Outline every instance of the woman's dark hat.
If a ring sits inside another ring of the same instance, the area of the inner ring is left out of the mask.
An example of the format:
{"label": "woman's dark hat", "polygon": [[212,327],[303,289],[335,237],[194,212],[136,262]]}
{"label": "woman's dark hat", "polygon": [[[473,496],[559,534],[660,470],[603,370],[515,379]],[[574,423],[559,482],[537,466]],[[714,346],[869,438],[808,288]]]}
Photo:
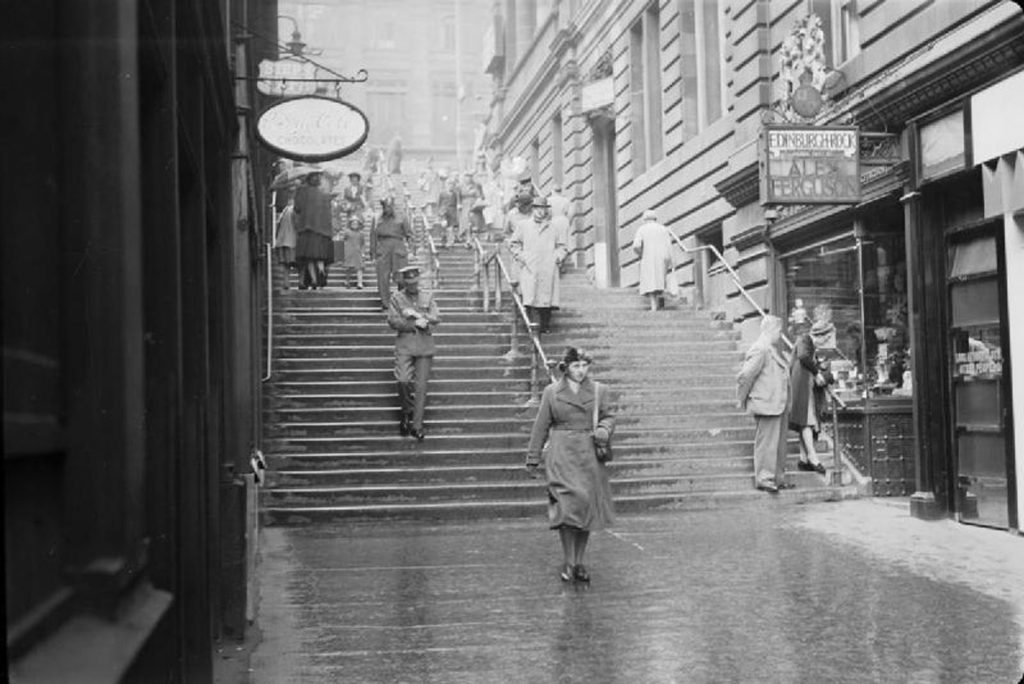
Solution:
{"label": "woman's dark hat", "polygon": [[358,172],[351,172],[346,176],[351,179],[353,178],[357,180],[361,180],[361,174]]}
{"label": "woman's dark hat", "polygon": [[567,347],[562,359],[558,364],[558,369],[564,372],[569,365],[574,362],[581,361],[588,363],[592,363],[592,356],[587,352],[581,349],[574,347]]}
{"label": "woman's dark hat", "polygon": [[545,197],[541,196],[533,199],[532,204],[532,208],[550,208],[550,205]]}

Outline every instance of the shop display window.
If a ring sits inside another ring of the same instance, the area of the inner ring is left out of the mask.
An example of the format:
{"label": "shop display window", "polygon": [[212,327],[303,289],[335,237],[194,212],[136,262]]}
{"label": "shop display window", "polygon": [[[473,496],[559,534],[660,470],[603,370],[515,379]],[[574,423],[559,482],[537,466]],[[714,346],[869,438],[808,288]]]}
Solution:
{"label": "shop display window", "polygon": [[812,334],[819,356],[829,361],[836,383],[833,389],[846,402],[870,398],[910,397],[913,391],[910,359],[906,257],[902,231],[879,231],[867,233],[859,240],[851,233],[808,249],[791,253],[782,259],[785,272],[787,308],[791,332],[803,322],[817,325],[818,333]]}

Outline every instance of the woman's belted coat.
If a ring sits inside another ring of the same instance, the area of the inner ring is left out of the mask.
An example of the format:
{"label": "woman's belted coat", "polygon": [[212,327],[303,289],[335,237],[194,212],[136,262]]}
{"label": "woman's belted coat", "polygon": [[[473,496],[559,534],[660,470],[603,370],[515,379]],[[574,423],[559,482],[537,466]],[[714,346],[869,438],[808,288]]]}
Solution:
{"label": "woman's belted coat", "polygon": [[[545,387],[534,424],[527,454],[527,463],[538,464],[542,461],[542,449],[547,441],[543,457],[547,480],[550,527],[555,528],[566,525],[585,530],[599,530],[614,522],[613,504],[606,466],[597,460],[593,440],[594,383],[588,379],[581,383],[578,392],[573,392],[566,378]],[[598,425],[613,433],[615,427],[611,404],[606,385],[601,385],[598,412]]]}

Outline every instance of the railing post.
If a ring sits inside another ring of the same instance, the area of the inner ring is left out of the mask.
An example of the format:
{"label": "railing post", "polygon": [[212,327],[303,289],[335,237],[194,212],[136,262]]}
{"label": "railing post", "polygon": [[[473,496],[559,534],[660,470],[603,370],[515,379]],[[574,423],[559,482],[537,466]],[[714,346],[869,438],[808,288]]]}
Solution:
{"label": "railing post", "polygon": [[495,276],[495,309],[500,311],[502,306],[502,297],[501,274],[501,270],[496,261]]}
{"label": "railing post", "polygon": [[490,309],[490,262],[486,260],[483,264],[483,310],[486,314]]}
{"label": "railing post", "polygon": [[519,356],[518,345],[518,316],[514,314],[511,321],[510,340],[510,350],[504,355],[505,361],[512,361]]}
{"label": "railing post", "polygon": [[841,459],[841,451],[839,434],[838,429],[838,423],[837,404],[836,400],[833,396],[830,401],[832,417],[833,447],[833,467],[830,474],[830,485],[837,487],[842,485],[842,479],[843,469]]}
{"label": "railing post", "polygon": [[533,346],[531,363],[530,397],[526,406],[531,406],[536,405],[539,401],[539,394],[538,390],[539,380],[539,376],[538,367],[540,362],[536,346]]}
{"label": "railing post", "polygon": [[[273,341],[273,300],[272,267],[272,247],[270,242],[266,242],[265,247],[267,290],[267,336],[266,375],[262,377],[262,381],[266,381],[270,379],[272,375]],[[286,270],[285,277],[289,276]]]}

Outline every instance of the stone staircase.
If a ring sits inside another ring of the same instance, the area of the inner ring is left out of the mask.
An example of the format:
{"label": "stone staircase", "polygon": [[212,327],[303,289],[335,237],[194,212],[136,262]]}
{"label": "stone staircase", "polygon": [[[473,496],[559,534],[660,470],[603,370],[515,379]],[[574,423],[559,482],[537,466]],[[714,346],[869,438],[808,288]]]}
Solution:
{"label": "stone staircase", "polygon": [[442,276],[435,294],[444,319],[436,334],[440,351],[435,360],[425,421],[428,436],[422,443],[399,435],[395,384],[392,370],[394,332],[387,326],[372,287],[362,291],[337,288],[280,294],[275,306],[275,370],[265,398],[265,448],[269,474],[260,504],[266,523],[291,523],[319,519],[348,518],[525,515],[527,509],[537,510],[543,492],[522,474],[522,459],[533,410],[528,404],[529,357],[507,360],[509,323],[506,312],[483,313],[471,289],[473,260],[468,249],[442,253]]}
{"label": "stone staircase", "polygon": [[[596,291],[581,271],[571,271],[561,278],[563,310],[556,312],[551,334],[544,337],[545,350],[557,358],[567,345],[583,346],[593,354],[592,376],[617,394],[616,460],[610,465],[617,509],[709,508],[748,499],[762,499],[768,495],[753,489],[753,419],[735,405],[735,376],[743,357],[738,334],[729,323],[693,311],[688,305],[670,301],[666,310],[651,313],[636,292],[623,290]],[[796,470],[799,451],[795,434],[791,435],[786,477],[797,486],[774,497],[781,501],[801,502],[853,496],[857,489],[829,486],[821,475]],[[819,455],[827,467],[832,461],[824,442],[818,442]]]}
{"label": "stone staircase", "polygon": [[[436,297],[443,316],[425,420],[428,437],[422,442],[400,436],[392,364],[394,335],[379,309],[370,268],[365,291],[336,287],[311,292],[286,291],[275,300],[274,373],[265,392],[265,450],[269,468],[261,496],[261,513],[266,524],[300,524],[316,520],[387,519],[454,519],[543,516],[547,500],[542,483],[526,478],[522,465],[536,407],[529,402],[530,357],[508,358],[511,306],[500,312],[483,313],[473,287],[473,253],[461,248],[442,252]],[[617,510],[621,512],[713,507],[769,498],[752,487],[753,420],[734,407],[734,375],[742,357],[737,331],[681,304],[660,312],[648,312],[635,292],[594,289],[581,271],[570,271],[562,279],[562,309],[555,313],[552,332],[542,340],[551,359],[558,359],[567,344],[583,346],[595,355],[594,376],[617,394],[616,457],[610,468]],[[847,489],[827,486],[821,475],[795,471],[797,447],[793,439],[788,470],[797,487],[773,497],[775,501],[803,502],[851,495]],[[420,243],[424,225],[416,223]]]}

